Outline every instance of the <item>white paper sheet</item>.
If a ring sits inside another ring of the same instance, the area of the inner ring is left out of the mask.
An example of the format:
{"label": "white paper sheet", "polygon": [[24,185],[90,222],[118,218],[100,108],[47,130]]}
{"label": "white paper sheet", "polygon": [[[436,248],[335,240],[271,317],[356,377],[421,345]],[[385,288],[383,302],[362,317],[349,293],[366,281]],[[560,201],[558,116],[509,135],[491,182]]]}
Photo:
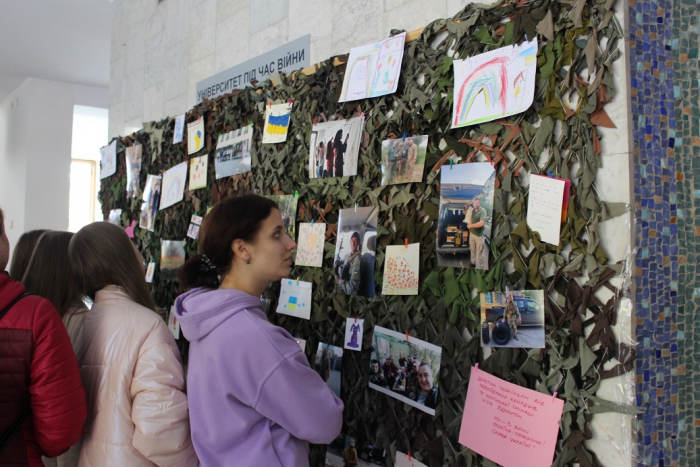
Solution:
{"label": "white paper sheet", "polygon": [[565,181],[543,176],[534,175],[530,177],[528,210],[527,217],[527,223],[531,230],[539,233],[542,241],[554,245],[558,245],[560,240],[560,235],[562,204],[564,193]]}

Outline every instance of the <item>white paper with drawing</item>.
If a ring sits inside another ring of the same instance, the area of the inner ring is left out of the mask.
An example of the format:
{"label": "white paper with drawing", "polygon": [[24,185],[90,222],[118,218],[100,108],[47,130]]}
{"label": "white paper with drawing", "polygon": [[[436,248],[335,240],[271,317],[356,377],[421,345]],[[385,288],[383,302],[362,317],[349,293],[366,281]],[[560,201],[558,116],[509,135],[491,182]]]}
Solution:
{"label": "white paper with drawing", "polygon": [[351,49],[345,73],[341,95],[339,102],[343,102],[376,97],[396,92],[398,84],[403,56],[406,33],[402,33],[377,43]]}
{"label": "white paper with drawing", "polygon": [[325,237],[326,223],[300,223],[298,243],[295,265],[299,266],[322,267],[323,254],[325,242]]}
{"label": "white paper with drawing", "polygon": [[565,181],[538,175],[534,175],[530,177],[527,223],[531,230],[539,233],[542,241],[554,245],[558,245],[560,240],[560,234],[562,203],[564,193]]}
{"label": "white paper with drawing", "polygon": [[536,69],[537,39],[513,46],[509,46],[462,60],[453,61],[455,83],[454,87],[452,128],[466,126],[490,121],[523,112],[531,106],[534,96]]}
{"label": "white paper with drawing", "polygon": [[281,281],[281,286],[280,295],[276,312],[278,313],[305,319],[310,319],[312,291],[312,283],[287,278]]}

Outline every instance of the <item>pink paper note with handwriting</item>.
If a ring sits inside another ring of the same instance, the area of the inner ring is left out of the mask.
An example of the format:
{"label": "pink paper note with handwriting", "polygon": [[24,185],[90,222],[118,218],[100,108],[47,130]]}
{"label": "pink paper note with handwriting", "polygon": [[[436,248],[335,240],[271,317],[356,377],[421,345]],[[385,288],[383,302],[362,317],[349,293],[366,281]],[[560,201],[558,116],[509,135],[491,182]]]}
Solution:
{"label": "pink paper note with handwriting", "polygon": [[476,368],[472,366],[471,375],[459,438],[460,443],[487,458],[506,467],[527,465],[532,467],[551,466],[559,427],[558,423],[562,415],[564,401],[538,392],[509,383]]}

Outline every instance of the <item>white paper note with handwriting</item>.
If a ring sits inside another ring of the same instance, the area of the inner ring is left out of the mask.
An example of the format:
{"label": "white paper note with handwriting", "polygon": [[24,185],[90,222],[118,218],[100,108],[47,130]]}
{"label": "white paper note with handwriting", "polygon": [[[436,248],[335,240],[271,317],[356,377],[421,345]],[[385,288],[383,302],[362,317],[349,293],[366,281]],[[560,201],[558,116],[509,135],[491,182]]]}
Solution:
{"label": "white paper note with handwriting", "polygon": [[527,223],[531,230],[539,233],[542,241],[554,245],[558,245],[560,240],[561,215],[565,184],[564,180],[559,180],[544,176],[534,175],[530,177]]}

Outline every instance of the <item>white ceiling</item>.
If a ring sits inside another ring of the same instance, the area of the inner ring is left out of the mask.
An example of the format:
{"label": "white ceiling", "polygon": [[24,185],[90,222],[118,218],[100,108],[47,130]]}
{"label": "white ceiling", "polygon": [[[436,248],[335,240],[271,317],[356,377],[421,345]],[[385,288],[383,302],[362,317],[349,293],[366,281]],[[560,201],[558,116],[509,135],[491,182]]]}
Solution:
{"label": "white ceiling", "polygon": [[108,0],[0,0],[0,77],[0,100],[30,77],[105,87],[109,85],[111,43],[112,3]]}

